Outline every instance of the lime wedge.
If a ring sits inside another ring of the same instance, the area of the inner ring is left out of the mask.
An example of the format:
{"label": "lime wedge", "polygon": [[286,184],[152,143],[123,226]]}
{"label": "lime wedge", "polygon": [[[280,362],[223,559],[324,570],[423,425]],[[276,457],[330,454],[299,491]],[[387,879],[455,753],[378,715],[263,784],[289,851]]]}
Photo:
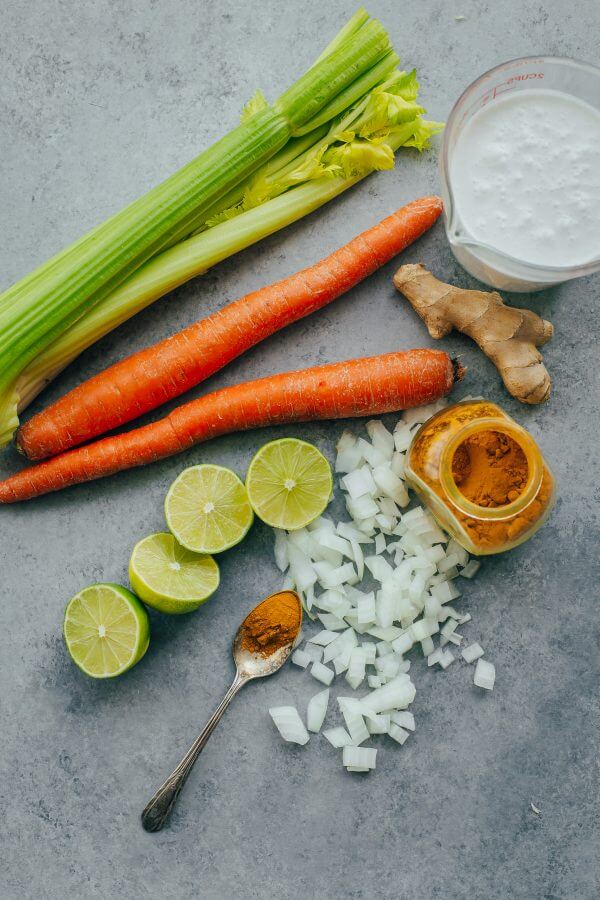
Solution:
{"label": "lime wedge", "polygon": [[182,546],[196,553],[219,553],[239,543],[247,533],[253,521],[253,514],[243,483],[233,471],[219,466],[206,464],[191,467],[183,471],[170,487],[165,502],[166,521],[169,529]]}
{"label": "lime wedge", "polygon": [[198,608],[217,589],[219,582],[219,568],[211,556],[191,552],[180,545],[170,533],[156,533],[143,539],[134,547],[129,566],[130,583],[134,591],[147,605],[163,613],[176,614],[190,612]]}
{"label": "lime wedge", "polygon": [[256,514],[266,523],[279,529],[294,530],[302,528],[318,517],[324,511],[331,497],[333,482],[330,464],[317,448],[305,441],[289,438],[271,442],[263,446],[254,457],[250,465],[246,480],[246,487],[249,499]]}
{"label": "lime wedge", "polygon": [[66,607],[63,630],[68,651],[72,659],[81,670],[93,678],[107,678],[119,675],[131,668],[143,657],[149,645],[149,621],[147,611],[135,595],[118,584],[95,584],[83,589],[71,599]]}

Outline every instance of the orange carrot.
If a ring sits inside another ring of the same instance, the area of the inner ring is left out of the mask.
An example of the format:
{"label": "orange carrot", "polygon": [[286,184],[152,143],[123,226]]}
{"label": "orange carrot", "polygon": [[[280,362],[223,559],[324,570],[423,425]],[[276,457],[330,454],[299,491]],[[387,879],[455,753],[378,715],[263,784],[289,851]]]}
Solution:
{"label": "orange carrot", "polygon": [[278,330],[328,304],[387,262],[431,227],[442,211],[442,201],[436,197],[424,197],[405,206],[315,265],[279,282],[247,295],[169,338],[128,357],[80,385],[20,428],[17,437],[17,446],[29,459],[36,460],[57,454],[115,428],[182,394],[214,373],[230,361]]}
{"label": "orange carrot", "polygon": [[177,408],[165,418],[149,425],[72,450],[17,473],[0,483],[0,503],[13,503],[156,461],[183,451],[197,444],[227,433],[259,427],[302,421],[377,415],[427,403],[447,394],[464,370],[443,351],[426,349],[417,349],[316,367],[272,376],[218,390]]}

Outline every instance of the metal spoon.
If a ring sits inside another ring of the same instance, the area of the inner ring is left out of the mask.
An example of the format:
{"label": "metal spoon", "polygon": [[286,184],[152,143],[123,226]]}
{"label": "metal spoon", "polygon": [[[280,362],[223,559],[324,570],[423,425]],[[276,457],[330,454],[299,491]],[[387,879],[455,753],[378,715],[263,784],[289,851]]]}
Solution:
{"label": "metal spoon", "polygon": [[[192,745],[179,764],[154,795],[143,811],[141,818],[144,829],[150,832],[158,831],[164,827],[187,778],[199,755],[232,699],[244,684],[252,680],[270,675],[279,670],[291,654],[294,643],[300,631],[302,620],[302,609],[299,596],[293,591],[282,591],[270,596],[250,612],[237,631],[233,644],[233,655],[236,668],[236,676],[231,686],[201,733]],[[266,657],[259,654],[252,654],[242,648],[244,632],[248,621],[256,611],[279,598],[287,597],[298,605],[298,629],[291,640]]]}

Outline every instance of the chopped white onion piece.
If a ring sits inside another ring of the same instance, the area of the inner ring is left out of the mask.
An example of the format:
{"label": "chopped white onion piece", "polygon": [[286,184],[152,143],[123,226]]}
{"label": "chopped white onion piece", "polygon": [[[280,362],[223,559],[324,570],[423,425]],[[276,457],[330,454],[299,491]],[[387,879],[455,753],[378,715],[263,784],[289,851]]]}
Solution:
{"label": "chopped white onion piece", "polygon": [[383,497],[376,500],[376,501],[382,514],[383,514],[396,520],[401,517],[401,511],[395,502],[390,497]]}
{"label": "chopped white onion piece", "polygon": [[396,426],[393,433],[396,451],[403,452],[407,450],[411,442],[412,437],[409,425],[404,422],[401,419]]}
{"label": "chopped white onion piece", "polygon": [[370,556],[365,558],[365,564],[373,576],[373,578],[381,583],[391,578],[393,573],[393,569],[387,561],[380,556]]}
{"label": "chopped white onion piece", "polygon": [[309,532],[324,531],[335,532],[336,527],[333,520],[325,516],[321,516],[314,520],[306,527]]}
{"label": "chopped white onion piece", "polygon": [[373,446],[379,450],[390,458],[395,449],[395,440],[394,436],[385,426],[380,420],[371,420],[365,425]]}
{"label": "chopped white onion piece", "polygon": [[326,589],[335,588],[352,580],[356,580],[356,572],[352,563],[349,562],[329,572],[319,579],[321,586]]}
{"label": "chopped white onion piece", "polygon": [[409,676],[405,674],[401,674],[385,685],[375,690],[365,697],[361,702],[362,707],[377,713],[390,709],[400,709],[405,708],[411,704],[414,698],[416,692],[414,686]]}
{"label": "chopped white onion piece", "polygon": [[376,484],[368,466],[364,466],[353,471],[344,476],[341,480],[342,487],[347,490],[352,500],[357,500],[366,495],[374,497],[377,492]]}
{"label": "chopped white onion piece", "polygon": [[304,647],[302,651],[306,653],[306,655],[310,657],[311,661],[316,661],[320,662],[323,658],[323,647],[311,642],[307,642]]}
{"label": "chopped white onion piece", "polygon": [[376,626],[368,629],[367,633],[381,641],[392,642],[402,633],[402,629],[392,625],[393,626],[385,627]]}
{"label": "chopped white onion piece", "polygon": [[374,467],[385,464],[389,460],[387,455],[362,438],[359,438],[358,443],[364,458],[371,467]]}
{"label": "chopped white onion piece", "polygon": [[463,638],[464,637],[456,632],[448,636],[448,641],[459,647],[462,642]]}
{"label": "chopped white onion piece", "polygon": [[413,731],[415,730],[415,720],[412,712],[405,710],[391,712],[391,721],[397,725],[408,730]]}
{"label": "chopped white onion piece", "polygon": [[348,768],[357,771],[376,769],[376,761],[377,749],[373,748],[364,748],[352,746],[345,746],[343,749],[343,765]]}
{"label": "chopped white onion piece", "polygon": [[309,640],[309,643],[313,643],[319,646],[324,647],[336,640],[339,636],[336,632],[324,629],[311,637]]}
{"label": "chopped white onion piece", "polygon": [[473,642],[462,650],[461,654],[463,658],[467,663],[471,663],[477,660],[484,655],[484,651],[478,642]]}
{"label": "chopped white onion piece", "polygon": [[362,459],[362,454],[361,449],[357,440],[351,433],[346,431],[342,435],[337,445],[337,456],[335,464],[335,471],[339,473],[352,471],[359,465]]}
{"label": "chopped white onion piece", "polygon": [[448,650],[443,650],[441,656],[441,657],[438,661],[441,668],[445,670],[455,659],[454,655]]}
{"label": "chopped white onion piece", "polygon": [[311,661],[311,657],[304,650],[299,649],[294,651],[291,657],[291,661],[296,665],[302,668],[306,668]]}
{"label": "chopped white onion piece", "polygon": [[375,554],[378,555],[386,551],[386,544],[385,537],[382,533],[376,534],[375,543]]}
{"label": "chopped white onion piece", "polygon": [[440,662],[443,658],[444,651],[440,646],[432,652],[432,653],[428,655],[427,660],[428,666],[430,667]]}
{"label": "chopped white onion piece", "polygon": [[477,662],[474,675],[474,684],[479,687],[489,690],[493,689],[495,681],[495,669],[494,665],[481,658]]}
{"label": "chopped white onion piece", "polygon": [[458,559],[458,565],[465,567],[469,560],[469,555],[467,550],[458,543],[455,539],[451,539],[448,544],[447,549],[447,554],[455,554]]}
{"label": "chopped white onion piece", "polygon": [[403,508],[410,502],[406,488],[400,478],[387,466],[377,466],[373,471],[373,480],[382,493],[393,500],[399,506]]}
{"label": "chopped white onion piece", "polygon": [[382,514],[383,513],[378,513],[375,517],[376,524],[381,530],[384,535],[391,535],[396,524],[396,518]]}
{"label": "chopped white onion piece", "polygon": [[440,642],[441,646],[445,646],[449,642],[450,637],[458,626],[458,621],[454,619],[450,619],[441,627],[441,637]]}
{"label": "chopped white onion piece", "polygon": [[370,495],[367,494],[356,499],[349,497],[346,498],[346,506],[349,513],[354,520],[359,520],[359,527],[361,521],[367,520],[377,515],[379,511],[377,504]]}
{"label": "chopped white onion piece", "polygon": [[360,645],[365,654],[365,660],[367,665],[374,665],[376,659],[377,653],[375,644],[371,642],[364,642]]}
{"label": "chopped white onion piece", "polygon": [[366,656],[365,651],[360,647],[356,647],[351,652],[349,665],[345,676],[346,680],[355,691],[365,678]]}
{"label": "chopped white onion piece", "polygon": [[401,452],[395,452],[392,457],[390,468],[393,473],[400,478],[404,479],[405,475],[405,454]]}
{"label": "chopped white onion piece", "polygon": [[367,719],[366,724],[370,734],[386,734],[390,726],[390,714],[379,714]]}
{"label": "chopped white onion piece", "polygon": [[388,733],[391,738],[401,745],[403,745],[411,733],[394,723],[392,723],[389,728]]}
{"label": "chopped white onion piece", "polygon": [[334,748],[343,748],[341,747],[352,745],[352,740],[346,730],[341,725],[322,732],[323,735]]}
{"label": "chopped white onion piece", "polygon": [[423,656],[427,657],[434,652],[434,643],[432,637],[428,637],[421,641],[421,648]]}
{"label": "chopped white onion piece", "polygon": [[356,604],[358,624],[368,625],[374,623],[376,610],[375,603],[375,596],[372,592],[359,598]]}
{"label": "chopped white onion piece", "polygon": [[[412,624],[409,630],[414,643],[423,641],[427,638],[432,636],[439,631],[439,625],[437,620],[423,618]],[[395,650],[398,648],[393,644]]]}
{"label": "chopped white onion piece", "polygon": [[409,629],[401,634],[394,640],[392,642],[392,647],[395,653],[403,654],[411,650],[415,642]]}
{"label": "chopped white onion piece", "polygon": [[324,531],[315,532],[315,539],[321,547],[325,547],[332,551],[336,551],[351,560],[353,556],[349,541],[332,532]]}
{"label": "chopped white onion piece", "polygon": [[368,675],[367,680],[368,686],[373,689],[380,687],[382,683],[380,676],[376,675]]}
{"label": "chopped white onion piece", "polygon": [[350,541],[354,541],[358,543],[371,543],[372,539],[364,534],[361,530],[351,523],[343,522],[338,523],[336,530],[338,534],[343,538],[345,538]]}
{"label": "chopped white onion piece", "polygon": [[384,657],[394,652],[390,642],[381,640],[375,645],[376,649],[376,653],[378,657]]}
{"label": "chopped white onion piece", "polygon": [[459,573],[463,578],[472,579],[479,569],[482,564],[477,560],[471,559],[466,565]]}
{"label": "chopped white onion piece", "polygon": [[326,630],[333,631],[346,630],[347,624],[344,619],[334,614],[325,612],[326,613],[318,613],[318,617]]}
{"label": "chopped white onion piece", "polygon": [[280,571],[285,572],[289,565],[289,560],[287,548],[287,536],[285,531],[280,529],[274,529],[275,533],[275,540],[274,549],[275,561]]}
{"label": "chopped white onion piece", "polygon": [[355,698],[345,697],[337,697],[338,703],[354,745],[357,746],[369,738],[369,733],[363,718],[361,701]]}
{"label": "chopped white onion piece", "polygon": [[334,677],[335,672],[328,667],[317,661],[312,663],[311,672],[312,676],[322,683],[328,686],[330,685]]}
{"label": "chopped white onion piece", "polygon": [[403,421],[410,427],[423,424],[437,412],[447,406],[448,401],[442,398],[429,404],[403,411],[402,417]]}
{"label": "chopped white onion piece", "polygon": [[320,731],[326,716],[329,699],[329,689],[326,689],[316,694],[309,700],[307,708],[307,727],[309,731],[316,733]]}
{"label": "chopped white onion piece", "polygon": [[393,654],[377,658],[375,662],[375,667],[380,676],[390,679],[395,677],[399,674],[400,668],[400,660]]}
{"label": "chopped white onion piece", "polygon": [[282,706],[269,708],[269,713],[281,736],[286,741],[296,743],[303,745],[309,741],[310,736],[303,723],[296,708],[292,706]]}

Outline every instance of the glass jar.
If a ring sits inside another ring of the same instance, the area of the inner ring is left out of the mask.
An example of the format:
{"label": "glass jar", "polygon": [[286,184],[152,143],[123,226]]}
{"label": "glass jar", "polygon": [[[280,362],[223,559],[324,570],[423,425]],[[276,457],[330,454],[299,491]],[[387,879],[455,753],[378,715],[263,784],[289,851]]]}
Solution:
{"label": "glass jar", "polygon": [[[466,400],[445,408],[424,423],[415,435],[407,452],[405,470],[406,478],[443,528],[473,555],[484,555],[503,552],[520,544],[532,536],[547,519],[555,501],[555,480],[536,443],[530,434],[495,404],[484,400]],[[507,446],[511,438],[525,457],[523,481],[515,499],[498,505],[480,505],[467,497],[458,486],[453,465],[458,448],[469,447],[474,438],[481,441],[487,433],[497,433]]]}

